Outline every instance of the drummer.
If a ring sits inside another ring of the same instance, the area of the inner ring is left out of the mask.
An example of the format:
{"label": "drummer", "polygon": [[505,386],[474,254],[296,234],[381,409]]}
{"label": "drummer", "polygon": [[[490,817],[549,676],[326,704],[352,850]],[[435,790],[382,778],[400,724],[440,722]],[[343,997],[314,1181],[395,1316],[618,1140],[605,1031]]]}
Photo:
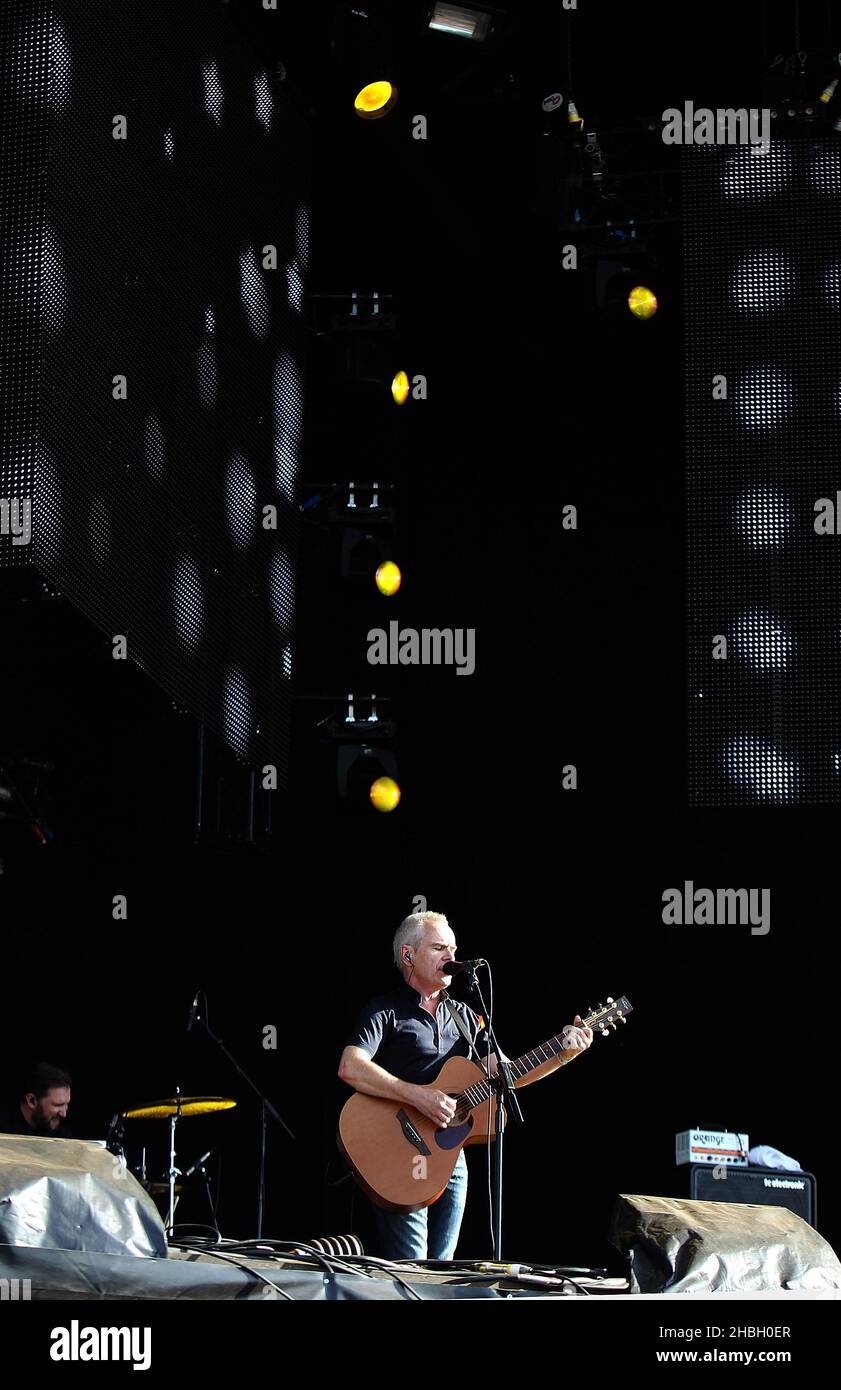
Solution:
{"label": "drummer", "polygon": [[71,1100],[71,1078],[64,1070],[52,1064],[38,1061],[22,1075],[16,1098],[11,1104],[0,1104],[0,1133],[42,1137],[72,1138],[72,1132],[67,1119],[68,1108]]}

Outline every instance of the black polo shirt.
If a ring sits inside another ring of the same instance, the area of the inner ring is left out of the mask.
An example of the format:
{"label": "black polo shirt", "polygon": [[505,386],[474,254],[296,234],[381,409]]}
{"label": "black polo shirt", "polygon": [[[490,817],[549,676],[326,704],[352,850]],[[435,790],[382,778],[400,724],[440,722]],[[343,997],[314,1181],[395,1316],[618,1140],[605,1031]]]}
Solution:
{"label": "black polo shirt", "polygon": [[[395,990],[371,1000],[359,1015],[354,1029],[347,1039],[347,1044],[363,1049],[383,1068],[404,1081],[416,1084],[433,1084],[447,1059],[453,1056],[470,1056],[468,1046],[443,1001],[439,1001],[435,1019],[421,1007],[419,993],[404,981]],[[452,1001],[481,1059],[488,1053],[487,1034],[476,1013],[461,1001]]]}

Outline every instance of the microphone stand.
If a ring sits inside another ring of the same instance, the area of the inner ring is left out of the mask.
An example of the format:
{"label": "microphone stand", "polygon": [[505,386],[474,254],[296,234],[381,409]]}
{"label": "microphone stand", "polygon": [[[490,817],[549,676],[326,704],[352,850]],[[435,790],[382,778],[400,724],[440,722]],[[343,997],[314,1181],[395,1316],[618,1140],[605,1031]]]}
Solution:
{"label": "microphone stand", "polygon": [[283,1128],[290,1138],[295,1139],[294,1135],[273,1105],[237,1061],[220,1037],[211,1030],[206,1016],[199,1014],[197,1018],[204,1028],[208,1036],[219,1048],[234,1068],[237,1073],[261,1102],[260,1142],[260,1154],[257,1205],[257,1221],[256,1238],[262,1237],[266,1194],[266,1141],[267,1117],[270,1116]]}
{"label": "microphone stand", "polygon": [[203,1182],[212,1217],[213,1228],[218,1232],[217,1214],[216,1209],[218,1203],[214,1201],[212,1191],[211,1178],[206,1165],[206,1161],[215,1150],[210,1150],[187,1170],[183,1175],[186,1180],[195,1173],[199,1175]]}
{"label": "microphone stand", "polygon": [[495,1115],[494,1119],[495,1143],[492,1196],[493,1258],[498,1264],[502,1259],[502,1215],[504,1136],[504,1119],[506,1105],[513,1120],[519,1124],[525,1123],[522,1111],[516,1096],[510,1064],[502,1060],[489,1014],[481,992],[475,967],[469,966],[465,972],[468,987],[477,997],[484,1015],[487,1019],[489,1051],[497,1054],[498,1077],[488,1079],[495,1097]]}

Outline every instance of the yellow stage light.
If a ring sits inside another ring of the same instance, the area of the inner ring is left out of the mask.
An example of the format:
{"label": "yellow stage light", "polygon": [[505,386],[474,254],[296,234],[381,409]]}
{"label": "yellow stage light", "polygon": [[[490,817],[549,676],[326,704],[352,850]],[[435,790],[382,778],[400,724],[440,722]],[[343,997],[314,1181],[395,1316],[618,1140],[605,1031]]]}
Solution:
{"label": "yellow stage light", "polygon": [[370,789],[369,795],[374,808],[381,812],[389,812],[395,809],[400,800],[401,792],[397,783],[391,778],[384,776],[374,781]]}
{"label": "yellow stage light", "polygon": [[402,580],[402,575],[398,566],[393,561],[385,561],[376,569],[375,581],[380,593],[386,596],[393,596],[400,587]]}
{"label": "yellow stage light", "polygon": [[628,295],[628,306],[633,315],[639,319],[644,320],[651,319],[658,310],[658,303],[656,295],[648,288],[644,286],[635,286]]}
{"label": "yellow stage light", "polygon": [[354,102],[355,111],[361,118],[372,119],[380,118],[390,112],[397,100],[397,88],[387,81],[377,81],[367,85],[358,92]]}
{"label": "yellow stage light", "polygon": [[409,396],[410,384],[406,372],[401,370],[396,373],[393,379],[391,386],[392,395],[395,402],[399,405],[403,405]]}

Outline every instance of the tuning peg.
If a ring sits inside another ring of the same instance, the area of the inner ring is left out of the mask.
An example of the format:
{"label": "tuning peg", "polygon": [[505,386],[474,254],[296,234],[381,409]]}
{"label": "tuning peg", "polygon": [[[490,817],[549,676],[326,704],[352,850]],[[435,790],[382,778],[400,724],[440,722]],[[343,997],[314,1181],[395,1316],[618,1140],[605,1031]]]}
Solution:
{"label": "tuning peg", "polygon": [[608,996],[607,1000],[607,1004],[612,1006],[615,1001],[614,1001],[613,997]]}
{"label": "tuning peg", "polygon": [[623,1014],[619,1014],[618,1016],[620,1023],[621,1021],[624,1025],[627,1021],[626,1017]]}
{"label": "tuning peg", "polygon": [[603,1023],[599,1028],[600,1033],[604,1036],[608,1036],[608,1028]]}
{"label": "tuning peg", "polygon": [[609,1025],[610,1028],[614,1031],[616,1031],[616,1027],[615,1022],[611,1021]]}

